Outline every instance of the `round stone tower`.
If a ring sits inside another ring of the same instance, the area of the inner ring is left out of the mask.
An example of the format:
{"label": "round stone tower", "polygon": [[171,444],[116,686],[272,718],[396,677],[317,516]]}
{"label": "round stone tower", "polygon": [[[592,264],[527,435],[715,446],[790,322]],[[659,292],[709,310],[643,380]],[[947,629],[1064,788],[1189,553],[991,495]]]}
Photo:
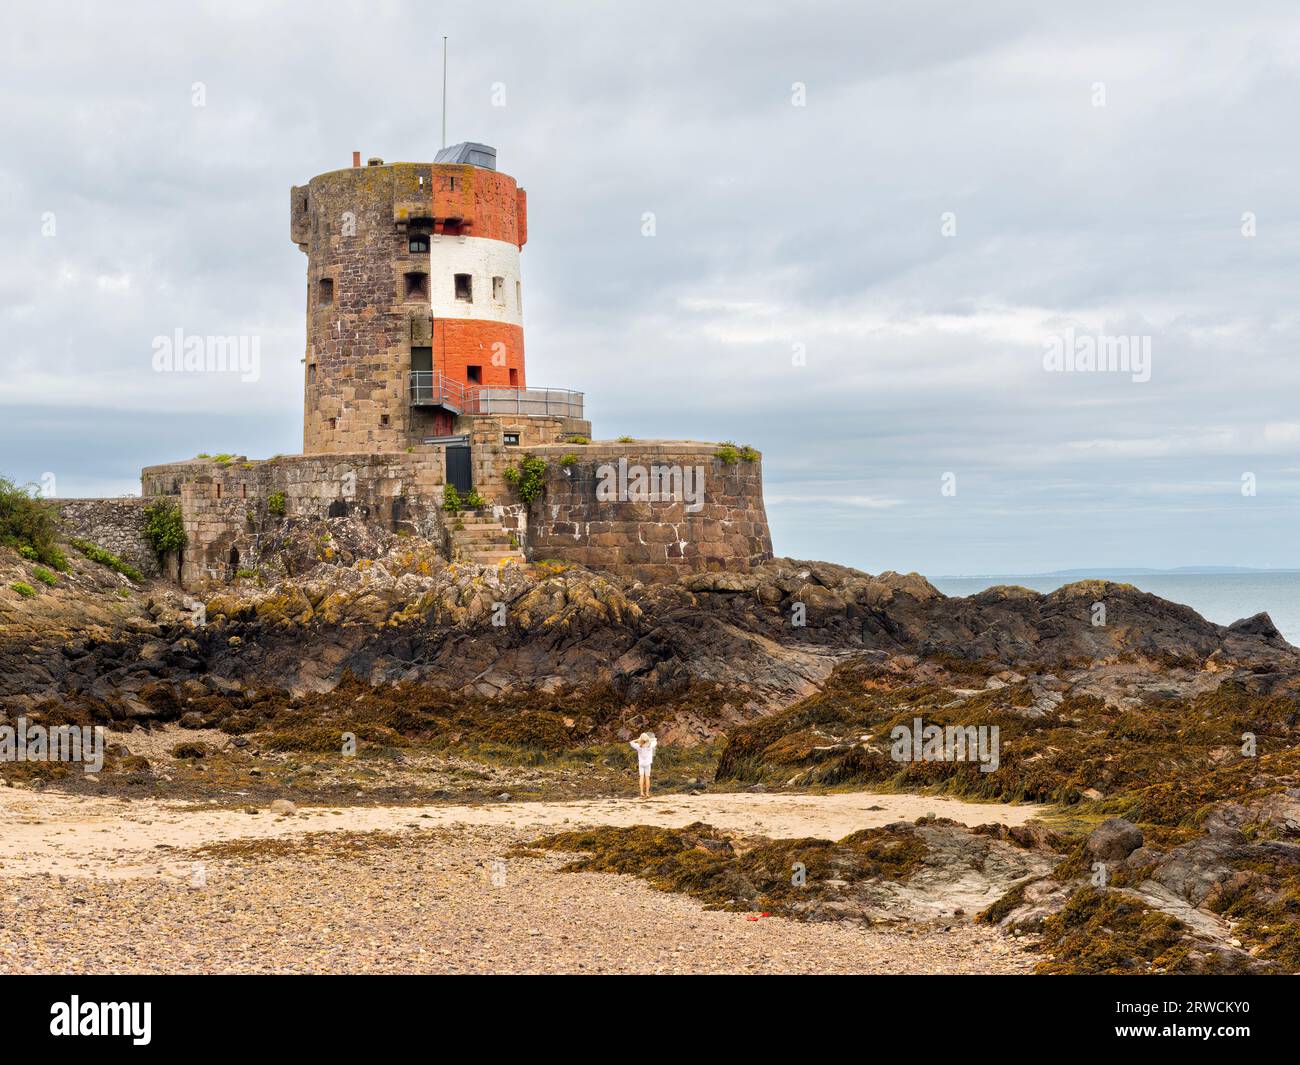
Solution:
{"label": "round stone tower", "polygon": [[440,151],[433,163],[392,163],[374,157],[364,166],[355,152],[352,167],[323,174],[291,190],[291,238],[307,255],[307,344],[305,360],[304,453],[403,451],[415,444],[451,434],[456,415],[480,410],[480,400],[526,389],[519,254],[527,236],[526,195],[513,178],[495,170],[495,149],[467,142]]}

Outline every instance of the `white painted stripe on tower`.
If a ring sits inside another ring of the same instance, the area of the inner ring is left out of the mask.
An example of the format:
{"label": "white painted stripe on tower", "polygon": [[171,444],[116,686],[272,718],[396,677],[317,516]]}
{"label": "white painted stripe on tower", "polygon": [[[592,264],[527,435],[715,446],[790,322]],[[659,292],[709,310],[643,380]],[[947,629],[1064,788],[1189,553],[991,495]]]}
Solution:
{"label": "white painted stripe on tower", "polygon": [[[430,300],[432,317],[493,321],[522,326],[519,248],[512,243],[488,238],[444,235],[430,241]],[[471,300],[456,298],[456,278],[458,274],[469,275]]]}

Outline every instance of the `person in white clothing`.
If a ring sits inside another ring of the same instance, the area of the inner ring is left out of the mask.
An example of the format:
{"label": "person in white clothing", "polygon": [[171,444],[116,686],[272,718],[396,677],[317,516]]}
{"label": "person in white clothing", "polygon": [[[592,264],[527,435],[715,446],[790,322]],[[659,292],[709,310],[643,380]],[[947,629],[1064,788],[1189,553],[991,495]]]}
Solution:
{"label": "person in white clothing", "polygon": [[630,745],[637,751],[640,788],[640,797],[649,797],[651,784],[651,770],[656,747],[658,742],[653,732],[645,731],[637,739],[630,741]]}

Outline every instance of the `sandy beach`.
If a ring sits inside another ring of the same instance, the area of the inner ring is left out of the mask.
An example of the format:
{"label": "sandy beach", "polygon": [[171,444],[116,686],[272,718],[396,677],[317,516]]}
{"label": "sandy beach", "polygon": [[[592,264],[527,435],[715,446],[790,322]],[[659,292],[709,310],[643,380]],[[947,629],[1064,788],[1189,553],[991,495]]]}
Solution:
{"label": "sandy beach", "polygon": [[960,920],[947,927],[869,927],[851,923],[808,923],[707,909],[688,897],[661,892],[632,877],[560,872],[562,856],[515,857],[510,849],[543,831],[601,824],[682,826],[701,819],[725,830],[785,837],[839,837],[860,829],[932,814],[968,823],[1024,823],[1040,809],[862,792],[820,796],[748,793],[665,796],[661,798],[353,808],[306,807],[291,815],[194,807],[183,803],[112,799],[0,788],[0,814],[7,826],[0,848],[0,972],[1028,972],[1036,959],[1016,941]]}
{"label": "sandy beach", "polygon": [[744,793],[661,796],[647,800],[617,798],[563,802],[505,802],[471,805],[443,804],[389,807],[300,807],[295,816],[279,816],[265,807],[252,814],[243,810],[210,809],[177,802],[86,798],[53,792],[0,788],[0,815],[7,827],[0,844],[0,877],[47,874],[109,878],[179,874],[187,863],[168,860],[168,855],[220,841],[291,836],[324,831],[358,833],[456,827],[494,827],[522,833],[595,825],[680,827],[700,820],[724,830],[778,838],[817,837],[837,840],[855,831],[933,814],[972,826],[987,823],[1022,824],[1041,813],[1042,806],[971,803],[916,795],[861,792],[826,795]]}

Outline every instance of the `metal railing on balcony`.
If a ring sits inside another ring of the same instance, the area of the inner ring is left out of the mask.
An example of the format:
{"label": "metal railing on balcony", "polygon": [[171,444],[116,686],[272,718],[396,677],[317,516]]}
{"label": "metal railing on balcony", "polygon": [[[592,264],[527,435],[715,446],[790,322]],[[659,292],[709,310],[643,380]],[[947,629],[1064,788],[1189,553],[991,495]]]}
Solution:
{"label": "metal railing on balcony", "polygon": [[581,419],[583,415],[584,393],[564,389],[546,388],[524,389],[493,387],[483,387],[474,391],[475,413],[512,413],[527,416],[552,416]]}
{"label": "metal railing on balcony", "polygon": [[411,371],[410,376],[410,404],[418,406],[439,406],[456,413],[516,414],[523,416],[550,416],[583,419],[584,393],[566,389],[540,388],[479,387],[461,383],[434,371]]}
{"label": "metal railing on balcony", "polygon": [[463,384],[435,371],[412,371],[409,375],[409,402],[415,406],[439,406],[456,413],[466,412],[467,388]]}

